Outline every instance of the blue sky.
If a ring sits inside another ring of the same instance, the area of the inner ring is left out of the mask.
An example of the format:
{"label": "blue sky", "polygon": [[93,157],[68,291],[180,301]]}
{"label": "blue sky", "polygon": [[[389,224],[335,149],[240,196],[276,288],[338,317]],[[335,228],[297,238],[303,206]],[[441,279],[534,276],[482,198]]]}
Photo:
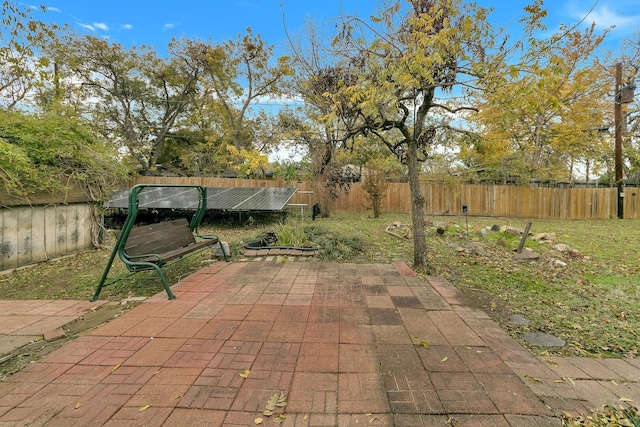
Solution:
{"label": "blue sky", "polygon": [[[47,0],[46,6],[49,11],[45,14],[34,9],[35,15],[40,19],[60,24],[67,23],[76,31],[96,35],[127,46],[144,44],[156,47],[162,53],[173,36],[226,41],[244,33],[247,27],[278,49],[285,44],[285,34],[283,26],[283,15],[290,33],[300,33],[305,21],[312,20],[321,26],[331,26],[331,20],[341,14],[368,17],[375,10],[377,1],[371,0],[198,0],[167,1],[111,0],[105,3],[89,0]],[[630,37],[640,29],[640,0],[547,0],[545,6],[550,11],[546,23],[551,31],[561,23],[571,26],[584,19],[583,25],[597,24],[599,29],[617,25],[608,38],[607,46],[620,53],[620,40]],[[478,5],[495,7],[489,19],[494,26],[505,28],[517,36],[518,20],[523,14],[523,8],[530,2],[523,0],[498,1],[490,0],[477,0]]]}

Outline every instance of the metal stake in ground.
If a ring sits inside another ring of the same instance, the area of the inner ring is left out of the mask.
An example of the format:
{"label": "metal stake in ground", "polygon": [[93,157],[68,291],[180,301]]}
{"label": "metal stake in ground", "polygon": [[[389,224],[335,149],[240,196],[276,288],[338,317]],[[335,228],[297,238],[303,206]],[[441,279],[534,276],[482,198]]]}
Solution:
{"label": "metal stake in ground", "polygon": [[469,236],[469,232],[468,215],[468,206],[465,204],[463,204],[462,207],[462,213],[465,215],[466,219],[466,227],[467,237]]}
{"label": "metal stake in ground", "polygon": [[523,252],[522,251],[527,238],[532,224],[533,223],[529,222],[526,227],[524,232],[521,238],[521,240],[516,252],[519,253]]}

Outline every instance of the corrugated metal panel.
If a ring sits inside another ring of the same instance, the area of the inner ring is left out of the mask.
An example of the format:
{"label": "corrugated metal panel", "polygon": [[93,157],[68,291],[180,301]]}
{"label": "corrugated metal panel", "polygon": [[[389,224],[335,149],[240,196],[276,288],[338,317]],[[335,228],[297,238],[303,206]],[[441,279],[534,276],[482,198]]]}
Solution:
{"label": "corrugated metal panel", "polygon": [[[278,211],[283,209],[296,192],[297,188],[227,188],[207,187],[207,210],[241,211]],[[158,208],[193,209],[197,208],[199,195],[195,188],[173,187],[151,187],[143,189],[139,197],[139,208]],[[111,200],[104,205],[110,208],[128,208],[128,200],[129,190],[121,190],[113,193]]]}

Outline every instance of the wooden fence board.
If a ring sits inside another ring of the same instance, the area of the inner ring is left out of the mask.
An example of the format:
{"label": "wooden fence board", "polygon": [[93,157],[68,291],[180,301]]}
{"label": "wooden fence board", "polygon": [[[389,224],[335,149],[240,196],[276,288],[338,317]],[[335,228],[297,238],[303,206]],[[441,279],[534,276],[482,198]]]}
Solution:
{"label": "wooden fence board", "polygon": [[[499,217],[574,219],[608,219],[617,217],[617,205],[615,188],[568,188],[524,187],[496,185],[442,183],[425,181],[420,183],[422,193],[425,199],[425,213],[429,215],[461,215],[462,205],[467,204],[469,215]],[[142,177],[136,179],[131,185],[139,183],[185,183],[216,187],[296,187],[302,191],[314,191],[309,182],[298,183],[294,182],[286,183],[281,180],[253,180],[226,178],[200,178]],[[382,205],[381,213],[411,213],[410,193],[408,183],[389,183]],[[332,206],[332,212],[342,212],[357,213],[372,210],[360,183],[353,183],[348,194],[341,194]],[[631,219],[640,218],[640,189],[628,188],[626,193],[624,217]],[[308,194],[294,195],[291,203],[310,203]],[[311,204],[316,203],[317,199],[315,193],[311,198]]]}
{"label": "wooden fence board", "polygon": [[93,204],[83,203],[39,206],[19,206],[0,209],[0,271],[14,268],[43,261],[79,252],[93,247],[93,241],[92,234],[95,229],[94,225],[97,206]]}

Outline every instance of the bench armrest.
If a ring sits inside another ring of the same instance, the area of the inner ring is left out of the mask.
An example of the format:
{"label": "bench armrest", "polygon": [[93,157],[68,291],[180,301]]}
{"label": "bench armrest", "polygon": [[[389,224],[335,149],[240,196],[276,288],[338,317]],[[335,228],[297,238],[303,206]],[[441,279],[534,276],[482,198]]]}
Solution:
{"label": "bench armrest", "polygon": [[219,236],[215,234],[200,234],[200,233],[196,228],[195,233],[196,237],[198,237],[207,240],[219,240]]}
{"label": "bench armrest", "polygon": [[156,258],[158,262],[162,261],[162,257],[158,254],[154,254],[136,255],[130,255],[125,252],[124,255],[127,259],[131,261],[135,261],[137,259],[141,259]]}

